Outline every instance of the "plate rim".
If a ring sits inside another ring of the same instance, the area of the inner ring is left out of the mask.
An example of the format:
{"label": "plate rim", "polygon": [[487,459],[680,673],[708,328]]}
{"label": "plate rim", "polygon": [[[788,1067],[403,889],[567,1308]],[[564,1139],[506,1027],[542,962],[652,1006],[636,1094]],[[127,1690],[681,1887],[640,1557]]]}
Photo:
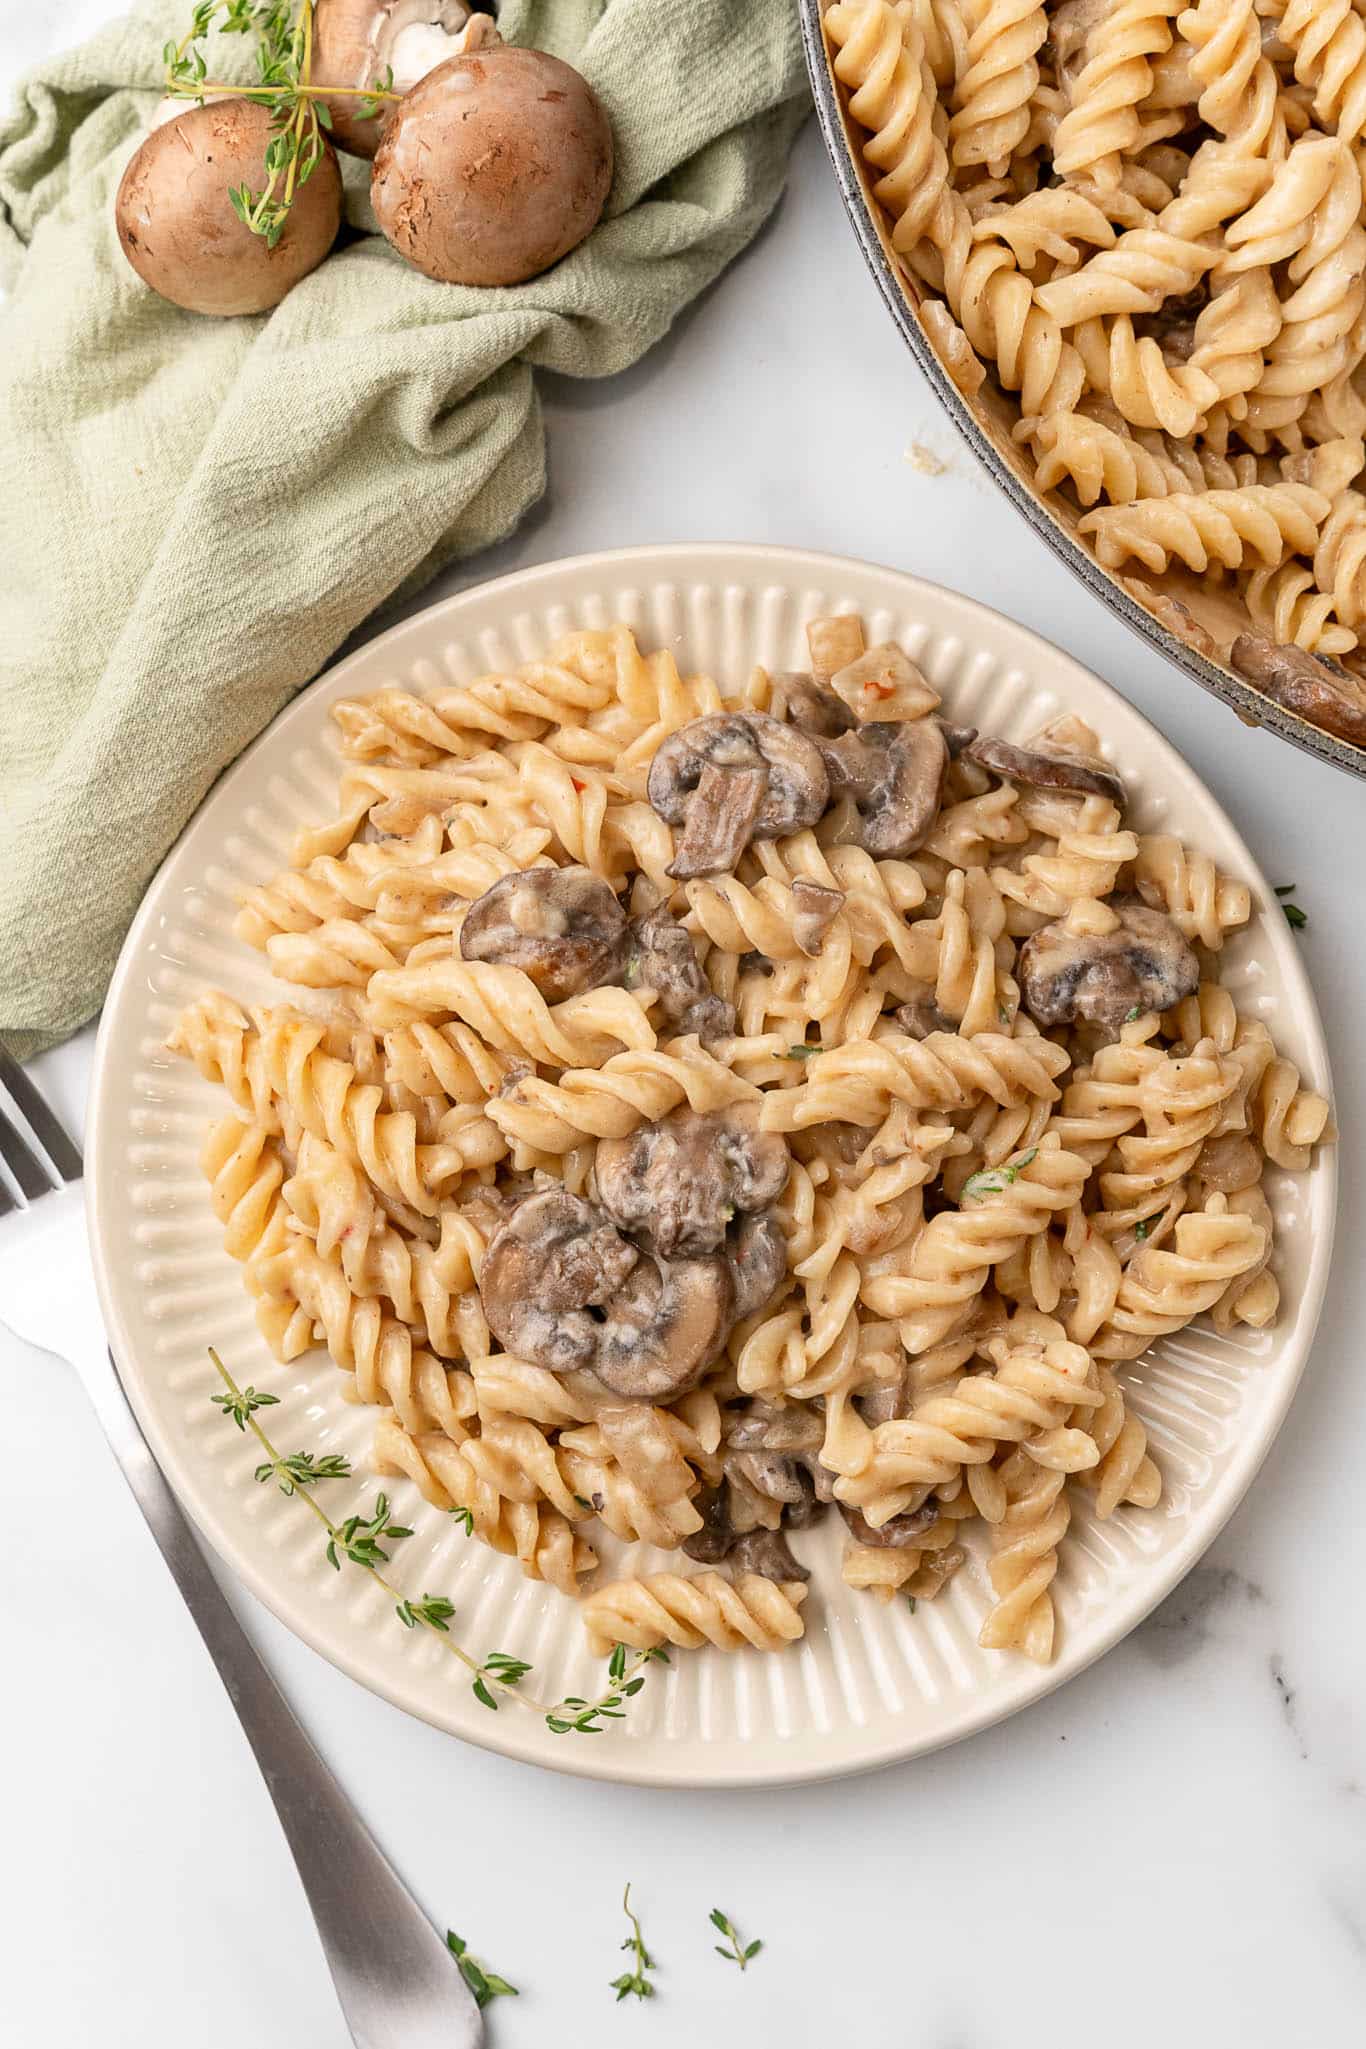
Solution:
{"label": "plate rim", "polygon": [[[364,1689],[455,1739],[533,1765],[595,1780],[655,1787],[723,1790],[831,1781],[922,1758],[970,1737],[1057,1692],[1131,1633],[1179,1584],[1223,1530],[1245,1497],[1277,1438],[1308,1362],[1327,1290],[1338,1211],[1338,1149],[1327,1146],[1314,1163],[1327,1228],[1314,1234],[1296,1321],[1285,1334],[1293,1360],[1262,1361],[1261,1371],[1278,1373],[1278,1385],[1250,1451],[1240,1446],[1197,1516],[1110,1620],[1099,1625],[1085,1652],[1041,1668],[1016,1660],[1015,1683],[1003,1658],[1002,1684],[965,1709],[949,1731],[869,1742],[860,1756],[823,1761],[813,1739],[798,1757],[779,1744],[738,1766],[709,1765],[705,1772],[668,1766],[668,1748],[589,1746],[546,1752],[538,1717],[489,1717],[489,1726],[457,1724],[417,1700],[397,1665],[380,1680],[358,1669],[345,1648],[329,1638],[325,1610],[295,1599],[255,1556],[238,1545],[215,1510],[211,1489],[195,1487],[194,1468],[164,1431],[142,1380],[104,1232],[121,1077],[111,1052],[116,1020],[139,967],[142,945],[160,913],[160,886],[188,834],[287,726],[307,723],[320,686],[331,690],[401,647],[404,639],[464,610],[507,601],[567,574],[600,578],[605,596],[618,572],[723,585],[727,561],[768,567],[793,590],[805,577],[835,589],[850,570],[893,581],[910,610],[921,592],[970,620],[984,615],[1015,642],[1010,661],[1049,660],[1082,674],[1148,730],[1151,741],[1221,819],[1244,865],[1242,876],[1270,902],[1270,888],[1242,834],[1213,791],[1157,725],[1112,684],[1044,636],[975,598],[903,570],[862,558],[769,543],[715,541],[648,544],[557,558],[478,581],[420,608],[328,667],[296,693],[213,783],[160,862],[124,939],[102,1009],[92,1065],[87,1118],[85,1200],[90,1250],[100,1304],[130,1402],[152,1452],[202,1543],[291,1634]],[[1306,1056],[1332,1098],[1331,1063],[1319,1008],[1304,962],[1292,946],[1276,949],[1305,1009]]]}

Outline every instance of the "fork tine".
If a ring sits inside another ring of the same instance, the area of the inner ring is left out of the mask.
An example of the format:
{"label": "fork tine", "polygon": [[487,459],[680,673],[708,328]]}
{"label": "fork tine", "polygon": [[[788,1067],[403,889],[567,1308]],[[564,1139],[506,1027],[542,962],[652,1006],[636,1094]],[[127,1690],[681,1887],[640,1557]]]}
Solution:
{"label": "fork tine", "polygon": [[17,1208],[17,1204],[4,1181],[0,1179],[0,1219]]}
{"label": "fork tine", "polygon": [[49,1193],[59,1185],[54,1173],[42,1164],[27,1142],[16,1124],[7,1116],[4,1106],[0,1103],[0,1157],[9,1169],[23,1194],[31,1202]]}
{"label": "fork tine", "polygon": [[[0,1085],[7,1091],[63,1180],[68,1182],[80,1179],[84,1170],[81,1153],[20,1065],[0,1041]],[[48,1184],[45,1179],[41,1192],[45,1192]]]}

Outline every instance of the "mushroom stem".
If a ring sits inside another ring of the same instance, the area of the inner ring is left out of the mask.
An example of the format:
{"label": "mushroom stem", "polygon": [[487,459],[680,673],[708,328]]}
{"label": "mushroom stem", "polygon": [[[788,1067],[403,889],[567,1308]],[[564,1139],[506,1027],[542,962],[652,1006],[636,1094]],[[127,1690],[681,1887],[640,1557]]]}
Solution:
{"label": "mushroom stem", "polygon": [[672,863],[665,872],[679,881],[732,870],[749,841],[768,788],[768,773],[762,768],[734,769],[707,763],[703,768]]}

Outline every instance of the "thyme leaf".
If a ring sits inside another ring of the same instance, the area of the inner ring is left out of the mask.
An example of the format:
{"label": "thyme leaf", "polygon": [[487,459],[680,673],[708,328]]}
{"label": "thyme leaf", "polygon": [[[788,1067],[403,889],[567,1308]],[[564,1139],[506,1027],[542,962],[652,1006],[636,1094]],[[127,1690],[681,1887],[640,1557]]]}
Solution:
{"label": "thyme leaf", "polygon": [[748,1964],[763,1948],[762,1940],[756,1939],[743,1947],[737,1932],[727,1916],[718,1908],[713,1908],[709,1916],[710,1923],[725,1937],[729,1947],[714,1945],[717,1954],[727,1960],[735,1962],[741,1971],[745,1970]]}
{"label": "thyme leaf", "polygon": [[[229,203],[241,223],[273,249],[283,235],[293,201],[328,152],[325,134],[333,125],[327,98],[357,99],[360,119],[375,119],[386,104],[397,100],[391,71],[368,86],[317,84],[312,80],[314,0],[205,0],[193,8],[185,35],[162,46],[165,94],[203,103],[211,96],[244,97],[269,110],[274,131],[263,155],[263,183],[259,192],[246,185],[228,188]],[[215,26],[223,34],[255,35],[257,83],[241,85],[210,78],[201,43]]]}
{"label": "thyme leaf", "polygon": [[502,1996],[519,1996],[517,1988],[469,1954],[465,1941],[448,1929],[445,1940],[448,1948],[457,1960],[463,1978],[481,2010],[494,1998]]}

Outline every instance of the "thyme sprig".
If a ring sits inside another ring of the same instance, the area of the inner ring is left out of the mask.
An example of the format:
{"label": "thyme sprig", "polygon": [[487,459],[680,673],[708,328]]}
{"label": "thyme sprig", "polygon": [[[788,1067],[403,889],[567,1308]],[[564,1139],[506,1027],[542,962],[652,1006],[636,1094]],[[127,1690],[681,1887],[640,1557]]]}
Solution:
{"label": "thyme sprig", "polygon": [[[626,1704],[644,1685],[644,1668],[654,1662],[669,1663],[667,1653],[659,1647],[629,1655],[626,1646],[616,1645],[609,1661],[609,1688],[592,1701],[570,1696],[548,1704],[519,1689],[533,1668],[528,1662],[497,1650],[476,1659],[456,1641],[448,1628],[457,1611],[447,1597],[426,1593],[419,1599],[402,1595],[381,1570],[391,1561],[383,1543],[401,1541],[413,1531],[392,1521],[388,1496],[379,1492],[369,1518],[357,1513],[335,1523],[310,1490],[318,1481],[351,1477],[350,1461],[332,1453],[319,1458],[309,1452],[281,1454],[258,1420],[259,1410],[278,1404],[278,1396],[239,1386],[213,1347],[208,1354],[226,1389],[210,1398],[239,1430],[254,1434],[265,1456],[253,1475],[259,1484],[275,1479],[284,1494],[301,1500],[326,1531],[325,1555],[338,1572],[343,1558],[369,1573],[394,1602],[397,1619],[408,1629],[426,1628],[471,1676],[471,1690],[483,1706],[497,1713],[501,1697],[511,1697],[541,1715],[552,1733],[600,1733],[608,1720],[622,1719]],[[465,1525],[472,1531],[472,1513]]]}
{"label": "thyme sprig", "polygon": [[658,1966],[644,1943],[640,1920],[630,1907],[630,1886],[628,1882],[623,1895],[623,1909],[631,1925],[632,1932],[621,1945],[622,1949],[632,1953],[635,1968],[610,1982],[610,1988],[616,1992],[618,2004],[628,1996],[633,1996],[642,2001],[654,1997],[657,1990],[647,1974]]}
{"label": "thyme sprig", "polygon": [[713,1908],[709,1916],[710,1923],[725,1937],[729,1947],[714,1945],[717,1954],[727,1960],[734,1961],[742,1971],[746,1969],[749,1961],[759,1954],[763,1947],[762,1940],[756,1939],[743,1947],[733,1925],[721,1909]]}
{"label": "thyme sprig", "polygon": [[481,2010],[498,1996],[519,1996],[518,1989],[470,1955],[465,1941],[449,1929],[445,1938],[447,1946],[456,1958],[463,1978]]}
{"label": "thyme sprig", "polygon": [[[245,185],[229,188],[229,199],[238,218],[273,249],[283,233],[293,199],[324,158],[325,132],[333,126],[328,98],[356,98],[359,118],[375,119],[386,102],[397,100],[391,70],[367,87],[316,85],[312,80],[314,0],[198,0],[185,35],[164,45],[165,93],[202,102],[215,95],[246,98],[269,109],[274,131],[264,157],[265,183],[258,192]],[[257,35],[257,83],[240,85],[211,78],[200,43],[215,25],[224,34]]]}

